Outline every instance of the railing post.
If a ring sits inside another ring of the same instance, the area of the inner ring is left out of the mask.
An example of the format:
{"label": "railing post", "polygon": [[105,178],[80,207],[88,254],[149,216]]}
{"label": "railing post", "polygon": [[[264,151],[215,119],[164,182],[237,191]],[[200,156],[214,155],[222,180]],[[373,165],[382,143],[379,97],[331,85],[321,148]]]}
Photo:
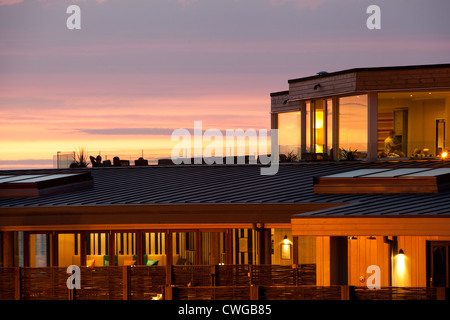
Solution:
{"label": "railing post", "polygon": [[296,263],[292,264],[292,268],[295,270],[293,270],[294,274],[294,285],[297,286],[298,286],[299,281],[298,280],[299,275],[298,272],[298,264],[294,264]]}
{"label": "railing post", "polygon": [[174,287],[173,287],[170,285],[166,285],[164,288],[164,300],[173,300],[173,293]]}
{"label": "railing post", "polygon": [[250,288],[250,300],[259,300],[259,286],[257,286],[251,285]]}
{"label": "railing post", "polygon": [[210,268],[211,284],[211,286],[216,286],[216,273],[217,265],[211,265]]}
{"label": "railing post", "polygon": [[167,264],[169,265],[166,265],[166,286],[171,286],[172,284],[172,275],[173,269],[171,264]]}
{"label": "railing post", "polygon": [[130,270],[131,266],[123,266],[123,300],[130,300],[131,296],[130,285]]}
{"label": "railing post", "polygon": [[436,300],[446,300],[446,287],[437,287],[436,290]]}
{"label": "railing post", "polygon": [[22,287],[21,274],[21,267],[16,267],[15,269],[14,267],[14,272],[15,288],[14,299],[17,300],[21,300]]}
{"label": "railing post", "polygon": [[341,285],[341,300],[350,300],[350,287],[346,285]]}

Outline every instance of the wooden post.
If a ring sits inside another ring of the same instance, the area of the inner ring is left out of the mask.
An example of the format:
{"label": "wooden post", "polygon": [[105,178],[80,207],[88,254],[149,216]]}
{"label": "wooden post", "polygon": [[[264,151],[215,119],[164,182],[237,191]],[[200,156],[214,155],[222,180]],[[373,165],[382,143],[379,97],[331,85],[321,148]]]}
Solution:
{"label": "wooden post", "polygon": [[271,246],[272,248],[271,239],[271,229],[265,228],[263,232],[264,238],[264,251],[265,249],[264,258],[264,264],[271,264],[272,262],[271,258],[272,256],[272,251]]}
{"label": "wooden post", "polygon": [[293,252],[292,258],[293,256],[293,264],[296,265],[298,264],[298,236],[293,236],[293,244],[292,248]]}
{"label": "wooden post", "polygon": [[51,266],[58,266],[58,233],[54,232],[52,232],[51,236],[50,234],[51,240]]}
{"label": "wooden post", "polygon": [[23,253],[24,263],[24,267],[29,267],[30,265],[30,233],[28,232],[23,232]]}
{"label": "wooden post", "polygon": [[196,263],[197,265],[201,265],[202,259],[202,248],[201,241],[202,233],[201,231],[197,229],[196,232]]}
{"label": "wooden post", "polygon": [[346,285],[342,285],[340,286],[341,288],[341,300],[350,300],[350,287]]}
{"label": "wooden post", "polygon": [[112,231],[109,232],[108,241],[108,265],[110,266],[114,266],[115,264],[115,233]]}
{"label": "wooden post", "polygon": [[220,262],[220,233],[218,232],[211,232],[210,235],[210,264],[213,265],[218,265]]}
{"label": "wooden post", "polygon": [[436,300],[446,300],[446,287],[437,287],[436,290]]}
{"label": "wooden post", "polygon": [[211,286],[216,286],[216,277],[217,265],[210,265],[211,284]]}
{"label": "wooden post", "polygon": [[130,270],[131,266],[123,266],[123,300],[130,300],[131,296],[130,276]]}
{"label": "wooden post", "polygon": [[136,232],[136,237],[137,245],[136,251],[137,249],[136,255],[137,253],[137,259],[136,264],[139,265],[143,265],[143,232],[139,230],[139,231]]}
{"label": "wooden post", "polygon": [[14,271],[15,293],[14,296],[15,301],[16,300],[21,300],[21,269],[20,267],[16,267]]}
{"label": "wooden post", "polygon": [[233,264],[233,243],[232,241],[233,229],[227,229],[226,234],[226,264]]}
{"label": "wooden post", "polygon": [[3,267],[14,267],[14,232],[10,231],[4,231],[3,234]]}
{"label": "wooden post", "polygon": [[80,232],[80,267],[83,266],[83,267],[86,266],[87,263],[86,258],[86,232],[82,232],[84,231]]}
{"label": "wooden post", "polygon": [[252,286],[254,285],[250,286],[250,300],[259,300],[259,286]]}
{"label": "wooden post", "polygon": [[174,289],[176,289],[175,287],[169,286],[165,286],[164,289],[164,300],[173,300],[173,293]]}
{"label": "wooden post", "polygon": [[165,240],[166,238],[166,286],[171,286],[172,282],[172,270],[173,258],[173,254],[172,249],[173,251],[172,240],[172,232],[171,230],[167,230]]}

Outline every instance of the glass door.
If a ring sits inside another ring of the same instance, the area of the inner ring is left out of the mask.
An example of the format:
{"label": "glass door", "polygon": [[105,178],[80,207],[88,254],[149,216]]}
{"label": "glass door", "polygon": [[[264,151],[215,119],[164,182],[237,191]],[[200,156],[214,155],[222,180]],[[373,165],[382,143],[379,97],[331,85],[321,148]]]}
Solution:
{"label": "glass door", "polygon": [[449,280],[450,270],[449,255],[450,241],[444,242],[431,242],[430,247],[430,285],[434,287],[449,287]]}

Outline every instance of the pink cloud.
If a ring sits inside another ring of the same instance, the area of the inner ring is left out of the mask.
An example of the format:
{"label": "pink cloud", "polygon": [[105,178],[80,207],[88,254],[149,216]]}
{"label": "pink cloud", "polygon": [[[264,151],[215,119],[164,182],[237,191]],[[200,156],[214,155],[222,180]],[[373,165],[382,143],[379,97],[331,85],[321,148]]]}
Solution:
{"label": "pink cloud", "polygon": [[7,5],[11,5],[23,2],[23,0],[0,0],[0,6]]}

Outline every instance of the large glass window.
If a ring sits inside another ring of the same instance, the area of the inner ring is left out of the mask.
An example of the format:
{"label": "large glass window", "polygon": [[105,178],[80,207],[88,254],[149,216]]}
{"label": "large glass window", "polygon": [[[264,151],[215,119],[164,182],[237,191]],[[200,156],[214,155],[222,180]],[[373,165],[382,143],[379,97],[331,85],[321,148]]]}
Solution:
{"label": "large glass window", "polygon": [[174,265],[197,265],[196,236],[196,232],[172,232],[172,253],[173,255],[172,260]]}
{"label": "large glass window", "polygon": [[74,264],[76,265],[80,265],[80,235],[77,233],[70,233],[66,234],[62,233],[58,235],[58,266],[63,267],[67,267]]}
{"label": "large glass window", "polygon": [[166,261],[167,257],[166,252],[166,234],[162,232],[144,232],[142,237],[143,255],[143,264],[148,266],[159,265],[166,265]]}
{"label": "large glass window", "polygon": [[332,114],[333,108],[332,99],[327,99],[326,102],[326,138],[327,138],[326,142],[327,148],[327,152],[329,156],[332,156],[332,149],[333,149],[332,145],[333,141],[332,139],[333,135],[333,130],[332,132],[333,126]]}
{"label": "large glass window", "polygon": [[305,153],[310,153],[313,151],[311,145],[311,135],[312,119],[313,119],[311,115],[311,102],[309,101],[305,103],[305,144]]}
{"label": "large glass window", "polygon": [[280,155],[284,155],[291,160],[297,160],[300,156],[300,134],[300,111],[293,112],[283,113],[278,114],[278,123],[279,145],[279,149]]}
{"label": "large glass window", "polygon": [[339,127],[339,155],[340,159],[350,160],[357,159],[362,159],[367,157],[368,137],[368,114],[367,95],[359,95],[355,96],[343,97],[339,99],[339,115],[338,119]]}
{"label": "large glass window", "polygon": [[314,111],[312,124],[313,126],[313,147],[315,153],[324,153],[326,149],[325,143],[325,139],[324,132],[325,134],[324,121],[324,100],[316,100],[314,104]]}
{"label": "large glass window", "polygon": [[450,91],[412,91],[408,92],[391,92],[378,94],[378,118],[377,122],[378,132],[378,158],[400,158],[427,159],[440,158],[443,151],[448,151],[449,134],[446,125],[450,115]]}

